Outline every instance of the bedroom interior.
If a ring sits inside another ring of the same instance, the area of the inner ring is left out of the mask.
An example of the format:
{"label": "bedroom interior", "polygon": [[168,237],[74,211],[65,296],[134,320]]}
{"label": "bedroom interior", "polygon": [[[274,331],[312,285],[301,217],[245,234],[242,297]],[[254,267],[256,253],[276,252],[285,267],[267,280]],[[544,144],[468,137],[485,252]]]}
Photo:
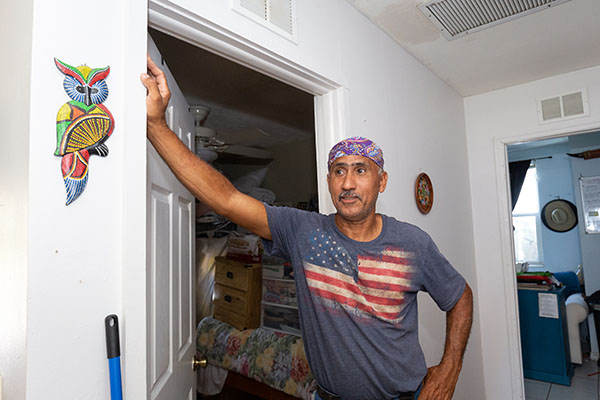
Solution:
{"label": "bedroom interior", "polygon": [[[207,366],[198,370],[198,398],[217,399],[251,397],[275,399],[310,398],[314,383],[303,349],[299,326],[293,277],[285,260],[262,257],[260,244],[257,237],[211,211],[196,200],[196,303],[195,324],[198,328],[197,357],[207,360]],[[189,106],[189,113],[179,114],[179,119],[193,120],[194,148],[196,154],[228,177],[237,189],[266,203],[318,211],[316,173],[313,96],[151,28],[149,34],[166,72],[176,102],[185,101]]]}
{"label": "bedroom interior", "polygon": [[[590,397],[598,395],[595,372],[598,355],[594,314],[584,296],[590,297],[598,288],[598,277],[595,273],[597,260],[590,253],[597,240],[586,229],[586,210],[582,204],[581,177],[600,177],[600,163],[593,152],[600,148],[600,132],[591,132],[508,145],[507,150],[510,166],[511,190],[515,204],[512,214],[514,234],[521,341],[526,395],[532,398],[559,398],[556,396],[577,396],[576,392],[569,392],[571,385],[585,388]],[[519,280],[527,272],[550,272],[563,286],[555,289],[548,286]],[[558,307],[554,312],[545,314],[536,307],[540,296],[556,296]],[[554,350],[551,352],[538,352],[540,345]]]}

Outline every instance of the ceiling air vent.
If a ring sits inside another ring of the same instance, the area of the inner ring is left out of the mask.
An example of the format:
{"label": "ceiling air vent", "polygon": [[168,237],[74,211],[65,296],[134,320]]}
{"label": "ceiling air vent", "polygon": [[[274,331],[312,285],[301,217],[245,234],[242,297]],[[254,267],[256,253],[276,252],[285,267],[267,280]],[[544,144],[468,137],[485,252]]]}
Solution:
{"label": "ceiling air vent", "polygon": [[289,39],[295,39],[295,0],[234,0],[233,9],[238,12],[280,34]]}
{"label": "ceiling air vent", "polygon": [[584,89],[579,89],[581,90],[574,91],[548,98],[538,99],[538,116],[540,124],[544,123],[561,121],[567,119],[575,118],[589,115],[587,91]]}
{"label": "ceiling air vent", "polygon": [[494,26],[571,0],[432,0],[419,5],[419,9],[427,16],[446,38],[450,40]]}

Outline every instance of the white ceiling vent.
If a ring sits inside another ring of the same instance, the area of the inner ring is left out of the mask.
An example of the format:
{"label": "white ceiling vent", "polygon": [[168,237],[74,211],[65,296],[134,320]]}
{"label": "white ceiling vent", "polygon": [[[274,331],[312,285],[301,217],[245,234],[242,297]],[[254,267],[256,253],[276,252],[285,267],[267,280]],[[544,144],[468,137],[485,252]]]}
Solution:
{"label": "white ceiling vent", "polygon": [[295,0],[233,0],[233,8],[234,10],[267,27],[277,33],[295,42]]}
{"label": "white ceiling vent", "polygon": [[538,118],[540,124],[559,121],[586,116],[589,115],[588,99],[586,89],[581,89],[576,91],[572,91],[552,97],[539,99],[538,102]]}
{"label": "white ceiling vent", "polygon": [[450,40],[494,26],[571,0],[432,0],[417,6],[427,16],[446,38]]}

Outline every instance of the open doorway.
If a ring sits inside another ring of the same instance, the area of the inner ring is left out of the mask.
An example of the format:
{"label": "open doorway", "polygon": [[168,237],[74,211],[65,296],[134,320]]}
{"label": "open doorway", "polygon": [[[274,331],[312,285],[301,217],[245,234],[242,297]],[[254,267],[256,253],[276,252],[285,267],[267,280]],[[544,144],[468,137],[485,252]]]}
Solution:
{"label": "open doorway", "polygon": [[[331,146],[328,142],[336,123],[323,124],[324,120],[337,121],[338,112],[330,102],[336,95],[322,87],[320,93],[301,85],[304,90],[297,89],[153,29],[149,37],[149,54],[165,71],[172,95],[166,117],[169,125],[187,147],[220,171],[236,184],[242,181],[238,189],[266,203],[291,206],[315,211],[319,210],[322,183],[317,177],[325,168],[316,163],[323,158],[321,146]],[[199,272],[196,280],[196,253],[200,255],[208,253],[212,259],[225,250],[226,237],[239,230],[228,221],[221,221],[206,211],[177,180],[150,145],[148,152],[148,271],[147,275],[148,317],[148,385],[147,390],[152,398],[165,399],[195,396],[190,365],[195,346],[197,319],[212,314],[215,268]],[[238,302],[237,292],[224,301]],[[251,301],[261,303],[261,296]],[[199,314],[193,311],[198,303]],[[195,238],[195,228],[201,237]],[[202,240],[202,248],[195,246]],[[200,222],[193,217],[197,212]]]}
{"label": "open doorway", "polygon": [[[512,203],[512,226],[517,284],[522,356],[525,381],[525,393],[528,398],[598,398],[598,375],[587,376],[597,372],[598,351],[594,325],[584,298],[600,289],[599,257],[596,250],[600,244],[600,236],[589,233],[585,227],[590,211],[582,202],[581,179],[600,176],[600,159],[584,152],[600,148],[600,132],[588,133],[507,145],[507,151],[510,168]],[[559,280],[563,286],[559,288],[537,283],[544,280]],[[545,276],[518,275],[525,272],[549,273]]]}
{"label": "open doorway", "polygon": [[[166,66],[180,91],[173,91],[173,96],[184,96],[175,100],[176,104],[188,104],[188,110],[178,111],[179,118],[189,120],[188,125],[194,125],[193,151],[228,178],[239,190],[268,204],[288,206],[318,212],[314,103],[314,96],[284,83],[154,29],[149,29],[150,35],[162,57],[159,61]],[[225,253],[228,239],[231,235],[241,235],[248,233],[212,212],[196,200],[196,253],[197,265],[205,267],[197,269],[196,304],[195,326],[204,317],[213,315],[212,298],[214,282],[214,257]]]}

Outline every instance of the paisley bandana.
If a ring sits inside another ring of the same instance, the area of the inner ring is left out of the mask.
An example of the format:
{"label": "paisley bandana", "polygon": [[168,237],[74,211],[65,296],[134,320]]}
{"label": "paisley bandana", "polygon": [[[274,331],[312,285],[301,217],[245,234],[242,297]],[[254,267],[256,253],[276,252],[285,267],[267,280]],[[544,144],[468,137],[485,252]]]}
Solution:
{"label": "paisley bandana", "polygon": [[370,159],[383,169],[384,164],[383,153],[380,147],[378,146],[372,141],[366,138],[356,136],[343,140],[338,143],[330,150],[328,160],[328,170],[336,159],[344,156],[355,155],[362,156]]}

